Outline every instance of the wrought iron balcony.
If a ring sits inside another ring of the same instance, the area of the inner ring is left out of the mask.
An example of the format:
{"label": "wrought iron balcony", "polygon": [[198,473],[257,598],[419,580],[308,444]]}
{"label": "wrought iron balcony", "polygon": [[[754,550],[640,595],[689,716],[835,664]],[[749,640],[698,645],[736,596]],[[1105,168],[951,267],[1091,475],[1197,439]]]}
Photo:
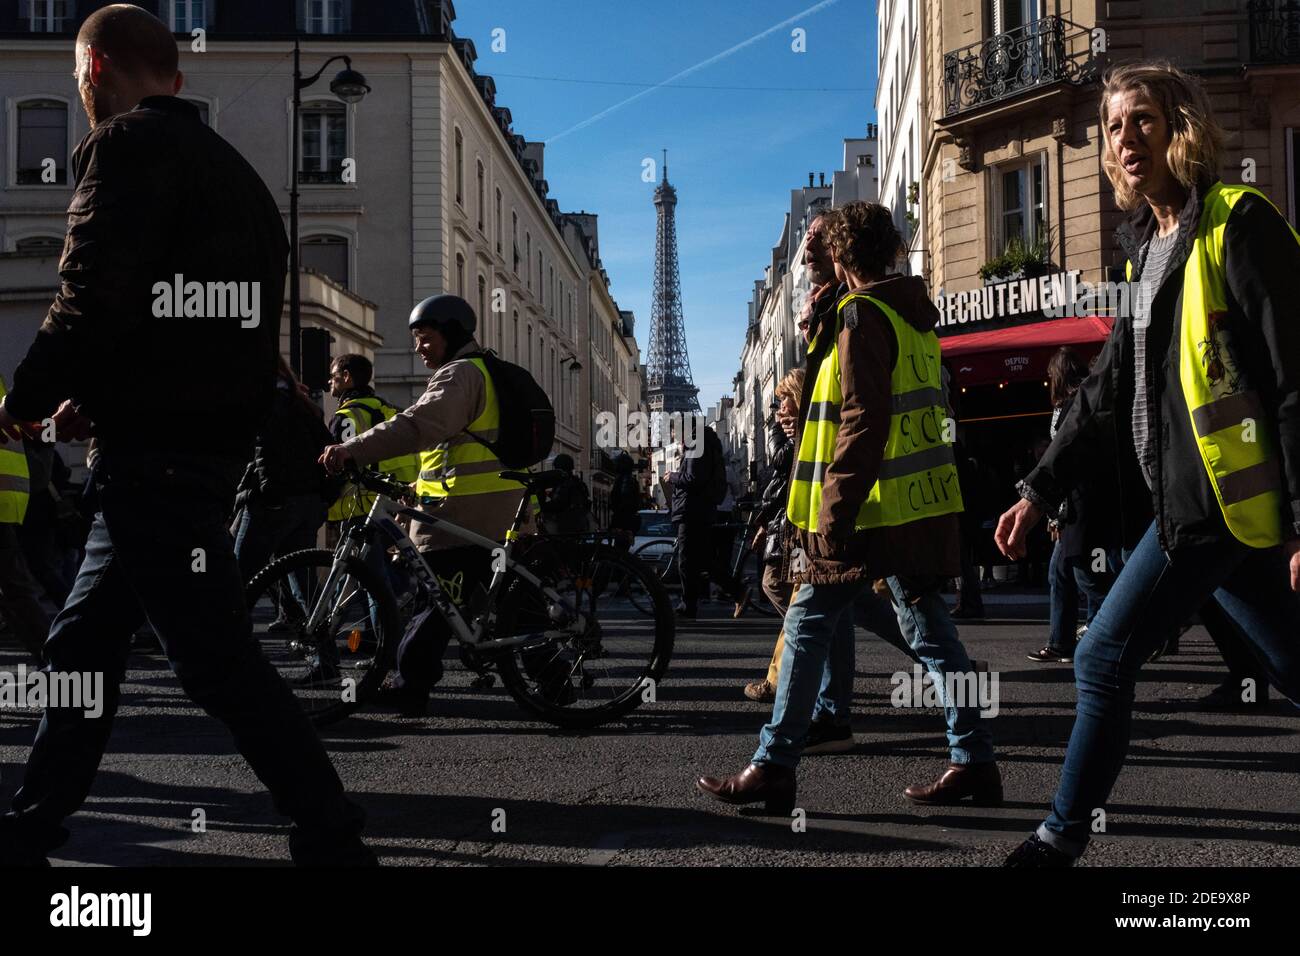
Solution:
{"label": "wrought iron balcony", "polygon": [[1250,60],[1255,63],[1300,63],[1300,3],[1295,0],[1251,0],[1247,5],[1250,39]]}
{"label": "wrought iron balcony", "polygon": [[1094,52],[1091,31],[1061,17],[1049,16],[944,55],[945,117],[1019,95],[1025,92],[1062,81],[1074,84],[1089,83],[1099,75],[1100,61]]}

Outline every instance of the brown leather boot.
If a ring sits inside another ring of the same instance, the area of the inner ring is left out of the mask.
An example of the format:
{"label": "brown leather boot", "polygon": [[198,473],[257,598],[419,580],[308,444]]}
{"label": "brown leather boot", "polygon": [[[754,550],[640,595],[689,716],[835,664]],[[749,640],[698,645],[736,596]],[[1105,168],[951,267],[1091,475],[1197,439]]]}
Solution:
{"label": "brown leather boot", "polygon": [[965,765],[951,764],[936,781],[928,785],[907,787],[903,793],[914,803],[929,805],[952,805],[970,796],[975,806],[1000,806],[1003,800],[1002,782],[996,763],[991,761],[986,763]]}
{"label": "brown leather boot", "polygon": [[727,777],[699,777],[696,785],[698,790],[724,803],[739,805],[763,802],[767,813],[789,815],[794,808],[796,791],[796,775],[792,769],[766,763],[762,764],[750,764],[743,772]]}

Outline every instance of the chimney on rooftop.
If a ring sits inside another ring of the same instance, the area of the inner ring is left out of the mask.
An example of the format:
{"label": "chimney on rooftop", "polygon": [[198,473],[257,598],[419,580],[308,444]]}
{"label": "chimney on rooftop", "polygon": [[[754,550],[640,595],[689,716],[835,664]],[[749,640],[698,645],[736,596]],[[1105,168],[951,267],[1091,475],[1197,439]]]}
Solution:
{"label": "chimney on rooftop", "polygon": [[824,171],[819,173],[819,187],[825,187],[825,176]]}
{"label": "chimney on rooftop", "polygon": [[812,188],[814,184],[814,173],[809,171],[809,188]]}

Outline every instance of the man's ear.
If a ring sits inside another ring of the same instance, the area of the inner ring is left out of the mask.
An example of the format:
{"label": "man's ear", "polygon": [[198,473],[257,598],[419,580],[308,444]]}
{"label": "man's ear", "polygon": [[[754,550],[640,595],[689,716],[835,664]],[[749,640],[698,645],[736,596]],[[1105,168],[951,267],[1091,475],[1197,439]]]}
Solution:
{"label": "man's ear", "polygon": [[92,46],[86,46],[86,55],[88,62],[88,78],[92,86],[97,86],[101,84],[105,66],[106,57],[97,49]]}
{"label": "man's ear", "polygon": [[173,95],[179,94],[184,84],[184,73],[178,70],[175,77],[173,91]]}

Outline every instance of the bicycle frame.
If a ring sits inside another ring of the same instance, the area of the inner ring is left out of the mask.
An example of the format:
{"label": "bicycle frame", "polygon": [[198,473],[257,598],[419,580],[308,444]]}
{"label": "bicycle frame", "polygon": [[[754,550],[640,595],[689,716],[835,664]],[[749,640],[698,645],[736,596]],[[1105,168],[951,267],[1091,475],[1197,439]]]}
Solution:
{"label": "bicycle frame", "polygon": [[[378,530],[406,558],[419,584],[427,590],[436,609],[448,623],[458,641],[484,651],[502,649],[529,644],[543,644],[556,639],[583,633],[586,627],[585,617],[553,589],[513,558],[527,504],[525,496],[507,533],[504,545],[466,529],[428,512],[399,505],[381,493],[375,493],[375,500],[364,523],[348,531],[341,541],[321,595],[331,594],[339,579],[346,573],[343,558],[351,553],[364,561],[370,548],[377,546],[370,531]],[[493,553],[493,570],[484,610],[471,627],[458,607],[448,597],[411,539],[394,520],[398,516],[438,526],[442,531]],[[568,627],[508,638],[485,639],[496,623],[496,599],[509,571],[536,587],[553,602],[575,618]],[[320,625],[325,603],[319,600],[308,618],[307,629],[310,634]]]}

